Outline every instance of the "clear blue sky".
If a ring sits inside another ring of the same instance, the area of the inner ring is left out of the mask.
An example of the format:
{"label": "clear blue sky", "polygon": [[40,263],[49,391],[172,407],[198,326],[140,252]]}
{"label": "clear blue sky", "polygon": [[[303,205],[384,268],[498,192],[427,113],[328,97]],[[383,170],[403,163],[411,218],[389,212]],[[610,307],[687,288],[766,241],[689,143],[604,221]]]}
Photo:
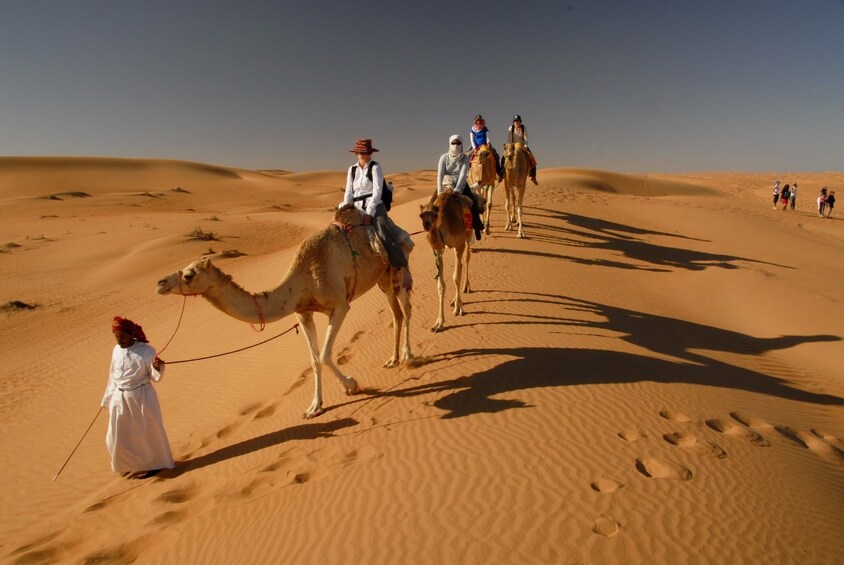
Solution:
{"label": "clear blue sky", "polygon": [[721,170],[822,171],[844,169],[844,2],[840,0],[640,0],[320,1],[82,1],[0,0],[0,155],[86,155],[181,159],[248,168],[277,168],[297,171],[345,168],[352,160],[348,150],[359,136],[372,138],[387,173],[435,167],[451,133],[466,134],[476,113],[484,114],[494,143],[499,147],[514,112],[522,115],[541,166],[585,167],[637,173]]}

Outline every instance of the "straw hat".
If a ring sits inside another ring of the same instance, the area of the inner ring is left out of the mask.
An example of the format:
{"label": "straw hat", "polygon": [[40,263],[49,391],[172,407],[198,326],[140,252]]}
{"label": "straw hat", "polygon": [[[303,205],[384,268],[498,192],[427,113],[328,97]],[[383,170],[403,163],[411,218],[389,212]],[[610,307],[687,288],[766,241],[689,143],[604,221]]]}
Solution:
{"label": "straw hat", "polygon": [[359,153],[370,154],[379,151],[379,150],[372,147],[371,139],[358,139],[354,148],[349,150],[350,152],[355,153]]}

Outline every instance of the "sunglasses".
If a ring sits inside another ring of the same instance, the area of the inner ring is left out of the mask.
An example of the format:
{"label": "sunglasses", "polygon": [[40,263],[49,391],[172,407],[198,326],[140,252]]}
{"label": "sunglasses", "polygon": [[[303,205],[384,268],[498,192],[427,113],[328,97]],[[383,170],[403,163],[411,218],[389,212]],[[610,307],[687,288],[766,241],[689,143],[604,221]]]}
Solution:
{"label": "sunglasses", "polygon": [[462,145],[462,142],[458,141],[453,141],[452,140],[451,145]]}

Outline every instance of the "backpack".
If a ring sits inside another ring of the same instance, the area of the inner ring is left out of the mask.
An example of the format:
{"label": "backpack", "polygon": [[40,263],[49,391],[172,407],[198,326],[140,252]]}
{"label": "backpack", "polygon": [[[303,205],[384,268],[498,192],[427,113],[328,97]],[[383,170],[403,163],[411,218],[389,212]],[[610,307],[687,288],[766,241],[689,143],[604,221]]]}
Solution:
{"label": "backpack", "polygon": [[[387,183],[386,179],[382,177],[382,201],[387,211],[390,211],[391,207],[393,194],[392,187],[392,183]],[[367,166],[366,177],[371,183],[373,179],[372,170],[372,166],[378,162],[370,161]],[[352,165],[351,172],[352,178],[355,177],[357,165]],[[353,200],[365,200],[369,198],[371,194],[363,196],[357,197]]]}

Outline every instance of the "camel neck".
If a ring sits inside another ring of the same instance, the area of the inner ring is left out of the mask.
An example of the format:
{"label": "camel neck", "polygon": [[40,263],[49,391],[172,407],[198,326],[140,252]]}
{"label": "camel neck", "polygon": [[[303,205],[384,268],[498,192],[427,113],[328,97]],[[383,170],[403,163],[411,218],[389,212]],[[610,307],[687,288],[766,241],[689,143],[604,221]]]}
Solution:
{"label": "camel neck", "polygon": [[287,290],[293,285],[290,278],[286,278],[276,289],[255,294],[249,292],[228,280],[211,286],[203,295],[212,305],[232,317],[251,324],[260,324],[273,322],[281,319],[295,312],[298,293]]}

